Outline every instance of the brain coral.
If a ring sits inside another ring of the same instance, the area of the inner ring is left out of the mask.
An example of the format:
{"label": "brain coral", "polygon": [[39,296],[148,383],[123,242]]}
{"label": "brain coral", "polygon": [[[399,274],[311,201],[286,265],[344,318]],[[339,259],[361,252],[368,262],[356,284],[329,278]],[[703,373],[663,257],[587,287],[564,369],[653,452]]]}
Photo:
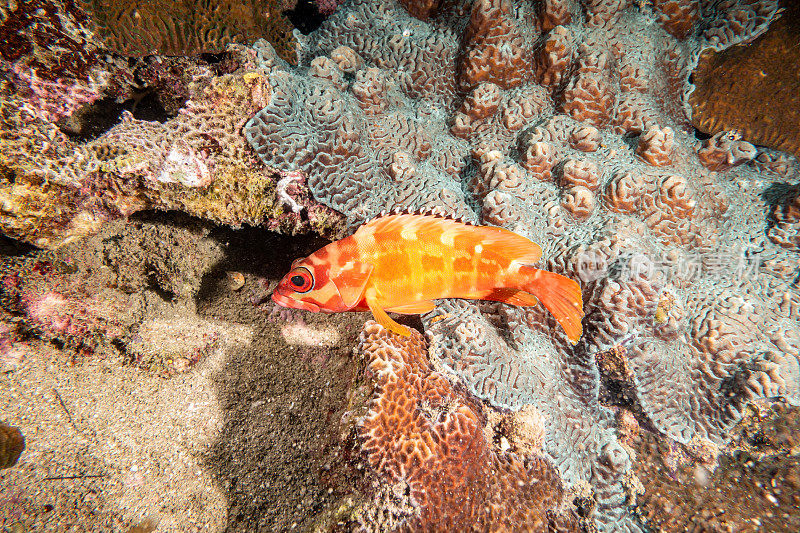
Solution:
{"label": "brain coral", "polygon": [[483,432],[486,420],[481,407],[469,394],[454,387],[444,374],[436,371],[427,357],[425,342],[416,330],[408,340],[393,335],[371,320],[365,326],[360,338],[360,349],[373,381],[374,393],[367,413],[356,423],[368,464],[388,483],[403,481],[408,484],[416,512],[407,525],[413,530],[436,531],[448,530],[499,531],[578,531],[576,516],[570,512],[559,510],[564,494],[557,472],[546,459],[535,455],[527,456],[496,450]]}
{"label": "brain coral", "polygon": [[800,31],[800,6],[795,2],[786,2],[786,8],[779,19],[771,25],[770,29],[751,43],[732,47],[722,51],[709,50],[702,55],[694,74],[695,89],[690,98],[693,124],[700,130],[713,134],[728,130],[737,130],[748,141],[791,152],[800,156],[800,72],[800,55],[797,36]]}
{"label": "brain coral", "polygon": [[[583,280],[586,313],[584,339],[572,348],[546,313],[490,303],[443,301],[422,320],[430,339],[430,360],[466,383],[472,394],[494,406],[515,410],[535,408],[545,420],[543,446],[568,488],[589,487],[592,500],[591,518],[602,531],[640,531],[640,525],[626,509],[632,497],[631,454],[618,438],[612,405],[602,385],[614,381],[643,424],[666,440],[687,444],[703,439],[721,445],[749,400],[782,396],[797,402],[800,385],[796,288],[797,264],[775,241],[792,231],[795,210],[783,199],[770,210],[756,163],[788,177],[795,164],[768,151],[756,155],[747,142],[720,140],[698,144],[691,133],[685,98],[688,76],[699,49],[723,48],[764,31],[778,5],[716,3],[702,26],[694,8],[658,2],[661,26],[647,23],[650,15],[626,2],[585,2],[586,18],[573,1],[546,2],[537,8],[487,1],[441,7],[426,23],[409,15],[400,4],[386,0],[378,2],[355,1],[337,10],[311,39],[317,50],[309,71],[275,69],[268,80],[275,96],[243,129],[249,143],[267,166],[307,173],[314,197],[359,222],[383,209],[431,207],[519,232],[542,244],[549,269]],[[390,431],[362,435],[371,464],[391,480],[408,475],[394,454]],[[408,447],[405,456],[423,461],[431,447]],[[749,9],[758,14],[744,28],[736,15]],[[496,28],[481,22],[493,12],[500,18]],[[494,30],[507,39],[498,46]]]}
{"label": "brain coral", "polygon": [[283,13],[284,2],[273,0],[226,0],[222,2],[172,1],[144,1],[126,2],[114,0],[79,0],[78,4],[91,15],[94,28],[108,48],[124,55],[143,56],[155,54],[172,55],[189,55],[204,52],[221,52],[228,43],[251,42],[263,37],[269,41],[284,60],[297,63],[296,43],[292,33],[293,27]]}

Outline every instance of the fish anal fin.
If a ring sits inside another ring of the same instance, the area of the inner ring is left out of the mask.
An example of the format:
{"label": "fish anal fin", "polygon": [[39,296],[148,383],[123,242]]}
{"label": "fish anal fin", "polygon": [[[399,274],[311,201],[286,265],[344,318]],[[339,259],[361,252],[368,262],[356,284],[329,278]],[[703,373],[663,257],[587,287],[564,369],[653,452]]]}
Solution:
{"label": "fish anal fin", "polygon": [[484,298],[487,300],[496,301],[522,307],[528,307],[537,305],[539,302],[538,298],[534,295],[518,289],[508,288],[499,288],[494,290]]}
{"label": "fish anal fin", "polygon": [[391,307],[385,310],[388,311],[403,314],[422,314],[427,313],[433,310],[435,306],[434,302],[431,300],[426,300],[409,304]]}
{"label": "fish anal fin", "polygon": [[334,273],[331,273],[331,280],[336,288],[344,304],[348,308],[354,308],[361,300],[365,293],[368,281],[373,269],[372,264],[360,262],[350,262]]}
{"label": "fish anal fin", "polygon": [[399,324],[392,319],[388,315],[378,302],[377,294],[374,288],[369,288],[364,295],[367,304],[375,320],[382,326],[392,333],[405,337],[410,336],[410,330],[405,326]]}
{"label": "fish anal fin", "polygon": [[582,334],[582,326],[581,321],[584,315],[583,308],[581,290],[579,283],[572,279],[559,274],[526,266],[520,268],[520,274],[526,278],[524,287],[526,291],[538,297],[540,301],[556,319],[564,330],[568,338],[573,344],[577,343]]}

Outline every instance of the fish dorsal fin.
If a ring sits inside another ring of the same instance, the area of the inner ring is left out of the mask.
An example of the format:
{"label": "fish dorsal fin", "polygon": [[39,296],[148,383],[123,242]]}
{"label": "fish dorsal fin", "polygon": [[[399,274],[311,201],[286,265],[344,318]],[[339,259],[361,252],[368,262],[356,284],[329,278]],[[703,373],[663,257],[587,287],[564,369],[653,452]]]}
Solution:
{"label": "fish dorsal fin", "polygon": [[419,208],[397,207],[389,211],[385,210],[366,220],[362,225],[368,225],[378,220],[392,217],[405,215],[414,216],[422,216],[429,217],[441,220],[447,220],[471,226],[475,225],[474,222],[461,216],[454,215],[446,213],[442,213],[438,207],[428,208]]}
{"label": "fish dorsal fin", "polygon": [[350,261],[334,272],[331,272],[330,278],[343,302],[347,308],[353,308],[362,300],[371,274],[373,269],[373,264],[355,261]]}
{"label": "fish dorsal fin", "polygon": [[383,233],[414,234],[417,238],[431,241],[435,240],[452,246],[456,239],[466,235],[475,246],[481,245],[484,249],[492,246],[519,264],[535,265],[541,257],[542,251],[539,245],[522,236],[503,228],[491,226],[478,226],[447,218],[430,215],[402,213],[404,214],[388,214],[374,219],[358,228],[356,234]]}
{"label": "fish dorsal fin", "polygon": [[441,231],[463,228],[467,231],[473,230],[476,226],[471,223],[435,215],[418,213],[390,213],[388,214],[382,214],[377,217],[370,220],[359,227],[356,233],[364,231],[377,233],[407,230],[414,228],[425,228],[433,230],[435,228]]}

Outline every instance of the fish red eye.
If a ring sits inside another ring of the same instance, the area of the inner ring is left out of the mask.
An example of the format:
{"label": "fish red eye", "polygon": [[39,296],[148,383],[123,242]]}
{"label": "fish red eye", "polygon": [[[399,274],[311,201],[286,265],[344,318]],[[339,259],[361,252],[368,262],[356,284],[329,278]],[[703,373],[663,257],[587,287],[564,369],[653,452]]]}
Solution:
{"label": "fish red eye", "polygon": [[313,276],[311,274],[306,268],[300,267],[294,271],[289,279],[289,283],[293,290],[300,293],[304,293],[309,291],[313,288],[314,282]]}

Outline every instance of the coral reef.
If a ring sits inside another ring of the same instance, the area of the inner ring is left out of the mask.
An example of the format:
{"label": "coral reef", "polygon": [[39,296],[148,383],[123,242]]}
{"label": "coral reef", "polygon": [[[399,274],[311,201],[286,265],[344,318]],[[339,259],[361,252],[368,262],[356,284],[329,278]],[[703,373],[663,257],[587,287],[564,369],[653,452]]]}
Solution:
{"label": "coral reef", "polygon": [[[0,226],[6,234],[42,247],[55,247],[76,238],[97,232],[105,224],[143,209],[174,209],[227,224],[263,224],[273,229],[293,233],[313,230],[334,235],[341,230],[342,217],[311,199],[302,176],[294,176],[293,183],[280,186],[283,176],[273,169],[259,169],[248,153],[239,129],[249,116],[270,101],[271,92],[263,73],[248,71],[213,78],[201,69],[190,89],[190,97],[177,117],[163,124],[136,119],[125,111],[120,123],[96,140],[81,143],[70,140],[51,122],[46,122],[26,107],[15,107],[13,100],[4,101],[0,151],[2,155],[0,191],[4,206],[0,210]],[[249,53],[242,60],[263,63],[265,55],[274,61],[279,61],[268,44],[263,42],[264,54]],[[31,145],[39,145],[41,149],[31,151]]]}
{"label": "coral reef", "polygon": [[531,61],[531,31],[525,32],[513,16],[514,5],[508,0],[479,0],[473,3],[469,24],[464,35],[464,42],[459,77],[459,85],[462,90],[468,90],[480,83],[494,83],[505,89],[520,85],[531,75],[527,66]]}
{"label": "coral reef", "polygon": [[251,43],[260,38],[268,40],[283,59],[293,64],[297,62],[297,45],[292,33],[293,27],[283,13],[284,3],[279,0],[227,0],[221,3],[210,4],[188,1],[123,2],[114,0],[79,0],[78,4],[90,14],[93,29],[100,37],[106,47],[121,54],[132,56],[160,55],[190,55],[206,52],[222,52],[228,43]]}
{"label": "coral reef", "polygon": [[678,39],[684,39],[692,32],[700,14],[700,2],[697,0],[653,0],[653,9],[658,13],[658,19],[666,31]]}
{"label": "coral reef", "polygon": [[[69,83],[46,98],[4,84],[0,154],[0,226],[6,234],[43,247],[56,247],[144,209],[176,210],[227,225],[255,224],[289,233],[309,231],[331,234],[360,223],[383,210],[429,208],[469,220],[506,227],[542,244],[545,268],[582,281],[586,313],[582,342],[572,347],[547,312],[492,303],[444,301],[421,319],[429,340],[427,360],[419,336],[405,342],[389,338],[369,324],[363,345],[377,389],[372,412],[358,423],[362,451],[378,480],[378,501],[402,500],[392,524],[410,529],[434,528],[461,515],[487,525],[505,508],[530,516],[506,515],[508,528],[574,527],[563,497],[574,493],[587,526],[606,531],[640,532],[644,524],[628,507],[642,486],[628,438],[635,423],[646,429],[659,446],[694,450],[708,470],[751,402],[777,399],[800,403],[798,264],[797,161],[774,151],[753,148],[756,137],[721,134],[697,145],[686,100],[689,75],[701,49],[721,50],[761,35],[775,18],[779,4],[769,0],[729,0],[711,3],[547,0],[536,5],[497,0],[411,4],[410,10],[394,0],[353,0],[342,6],[302,43],[299,69],[282,60],[268,42],[229,46],[225,73],[196,62],[179,83],[169,107],[178,115],[158,123],[126,113],[112,129],[86,141],[66,137],[54,122],[75,108]],[[121,302],[95,294],[86,295],[56,272],[19,278],[11,270],[2,275],[4,304],[44,338],[85,347],[115,335]],[[119,253],[121,262],[106,264],[121,287],[150,285],[170,297],[191,302],[199,273],[177,258],[119,274],[119,264],[135,261]],[[215,341],[203,338],[173,358],[185,367]],[[501,410],[507,415],[497,444],[486,437],[487,421]],[[459,478],[473,498],[461,499],[443,483]],[[143,338],[168,335],[163,324],[147,321]],[[144,342],[132,343],[134,357],[151,362]],[[621,426],[618,405],[633,409]],[[67,108],[54,110],[52,102],[66,96]],[[529,428],[513,416],[530,415]],[[141,316],[122,329],[144,324]]]}
{"label": "coral reef", "polygon": [[55,121],[71,114],[83,105],[97,100],[101,95],[103,85],[108,77],[98,57],[96,44],[92,40],[86,17],[72,2],[35,0],[28,2],[9,2],[0,7],[0,71],[3,75],[0,85],[0,93],[5,99],[12,95],[26,103],[27,113],[41,117],[46,121]]}
{"label": "coral reef", "polygon": [[363,329],[359,345],[375,390],[366,413],[356,424],[367,463],[388,485],[405,484],[414,513],[405,524],[412,530],[460,530],[505,531],[516,529],[531,531],[578,531],[577,517],[570,512],[560,511],[565,496],[557,473],[547,460],[537,455],[522,455],[495,449],[484,433],[485,417],[482,409],[465,391],[454,388],[445,375],[435,370],[427,357],[425,342],[417,331],[407,340],[391,334],[374,321],[368,321]]}
{"label": "coral reef", "polygon": [[[430,25],[409,17],[401,6],[388,2],[355,2],[337,11],[314,36],[318,52],[307,75],[294,69],[270,75],[274,98],[243,129],[249,142],[265,165],[310,176],[313,196],[358,223],[384,209],[430,207],[518,231],[543,245],[548,268],[583,280],[586,314],[584,339],[571,349],[547,315],[536,309],[522,311],[500,305],[445,301],[422,320],[430,337],[430,358],[465,381],[472,393],[496,406],[514,409],[536,408],[545,419],[544,447],[568,487],[588,486],[593,504],[590,515],[601,530],[640,530],[624,505],[632,480],[632,458],[616,437],[613,412],[599,401],[601,384],[613,380],[639,408],[638,417],[666,440],[687,444],[701,438],[720,445],[749,400],[779,396],[796,399],[800,383],[796,378],[798,323],[785,299],[798,269],[786,253],[767,239],[763,182],[754,178],[758,170],[745,164],[756,155],[747,143],[725,145],[721,136],[696,150],[685,112],[685,84],[697,49],[728,46],[764,31],[778,5],[718,4],[702,32],[694,35],[693,8],[658,6],[673,35],[651,25],[626,2],[589,2],[587,22],[575,17],[570,2],[545,4],[538,9],[488,1],[440,9]],[[746,8],[760,13],[747,28],[739,27],[735,14]],[[491,14],[498,19],[497,32],[508,46],[501,51],[493,27],[484,22]],[[466,27],[459,39],[453,28]],[[525,50],[532,39],[540,46]]]}
{"label": "coral reef", "polygon": [[800,6],[795,2],[785,2],[785,9],[778,20],[762,35],[746,45],[734,46],[722,51],[708,50],[701,56],[693,77],[695,88],[689,99],[692,107],[692,122],[698,129],[713,134],[728,130],[738,131],[746,141],[788,151],[800,157],[800,67],[800,56],[797,45],[797,36],[800,29]]}
{"label": "coral reef", "polygon": [[702,143],[702,145],[698,150],[698,156],[702,164],[710,170],[717,171],[726,170],[751,160],[757,155],[757,150],[753,145],[740,139],[741,135],[736,132],[720,132]]}
{"label": "coral reef", "polygon": [[25,448],[25,440],[18,428],[6,425],[0,422],[0,469],[8,468],[15,465]]}

